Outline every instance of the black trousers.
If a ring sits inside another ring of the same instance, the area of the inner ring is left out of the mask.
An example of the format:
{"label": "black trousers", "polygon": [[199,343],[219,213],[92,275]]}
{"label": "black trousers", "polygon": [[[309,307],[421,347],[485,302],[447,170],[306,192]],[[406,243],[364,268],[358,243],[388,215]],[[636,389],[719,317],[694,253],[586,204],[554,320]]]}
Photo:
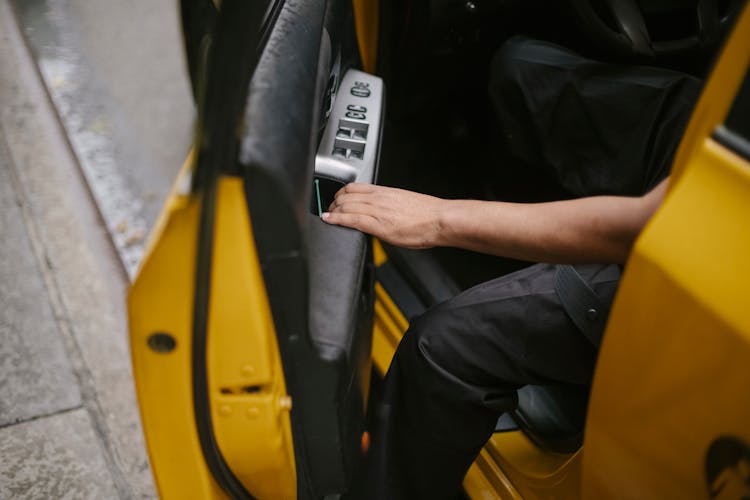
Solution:
{"label": "black trousers", "polygon": [[[579,331],[559,301],[554,284],[556,265],[539,264],[476,286],[437,306],[414,320],[401,342],[384,381],[383,399],[378,408],[364,497],[382,499],[455,498],[466,471],[492,433],[499,415],[516,407],[518,389],[527,384],[590,384],[599,346]],[[697,79],[662,69],[605,64],[589,61],[559,46],[515,37],[504,45],[493,61],[490,95],[500,123],[505,149],[521,164],[555,183],[571,197],[605,194],[642,195],[668,175],[671,160],[701,87]],[[594,264],[574,266],[602,302],[608,306],[614,298],[621,270],[619,265]]]}

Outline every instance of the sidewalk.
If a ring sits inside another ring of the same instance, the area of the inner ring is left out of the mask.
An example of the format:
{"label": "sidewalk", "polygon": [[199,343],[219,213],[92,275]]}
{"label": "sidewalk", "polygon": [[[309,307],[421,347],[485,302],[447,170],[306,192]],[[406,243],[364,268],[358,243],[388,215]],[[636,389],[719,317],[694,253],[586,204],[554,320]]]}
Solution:
{"label": "sidewalk", "polygon": [[125,304],[127,278],[102,221],[20,33],[7,0],[0,0],[0,498],[93,498],[154,498],[155,494],[141,430],[130,365]]}

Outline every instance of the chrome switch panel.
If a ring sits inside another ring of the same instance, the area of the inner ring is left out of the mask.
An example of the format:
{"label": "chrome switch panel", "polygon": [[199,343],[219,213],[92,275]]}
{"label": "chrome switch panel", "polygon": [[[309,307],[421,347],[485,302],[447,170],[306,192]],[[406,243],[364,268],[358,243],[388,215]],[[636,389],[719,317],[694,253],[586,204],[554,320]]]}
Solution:
{"label": "chrome switch panel", "polygon": [[333,180],[345,184],[351,182],[373,183],[376,177],[383,123],[385,94],[383,81],[378,77],[356,70],[349,70],[343,77],[325,130],[320,143],[315,162],[315,177]]}

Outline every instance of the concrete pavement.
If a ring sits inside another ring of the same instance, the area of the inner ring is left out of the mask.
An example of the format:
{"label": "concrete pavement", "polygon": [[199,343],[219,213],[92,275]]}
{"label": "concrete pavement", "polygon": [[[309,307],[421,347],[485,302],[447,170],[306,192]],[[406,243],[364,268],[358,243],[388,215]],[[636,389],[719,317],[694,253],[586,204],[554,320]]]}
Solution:
{"label": "concrete pavement", "polygon": [[[155,498],[155,492],[141,430],[130,365],[125,305],[128,276],[80,166],[79,152],[59,119],[60,113],[51,100],[7,0],[0,0],[0,498]],[[115,141],[115,148],[124,147]]]}
{"label": "concrete pavement", "polygon": [[64,130],[112,239],[129,275],[133,276],[141,256],[146,234],[158,215],[165,196],[190,147],[194,112],[183,56],[176,0],[155,0],[147,2],[119,0],[24,0],[14,2],[18,19]]}

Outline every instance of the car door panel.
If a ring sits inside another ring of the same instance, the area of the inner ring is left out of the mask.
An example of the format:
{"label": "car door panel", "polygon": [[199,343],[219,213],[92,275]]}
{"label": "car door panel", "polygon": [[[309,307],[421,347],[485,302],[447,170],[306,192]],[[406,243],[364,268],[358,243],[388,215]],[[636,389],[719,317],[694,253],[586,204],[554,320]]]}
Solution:
{"label": "car door panel", "polygon": [[[745,361],[750,357],[750,322],[747,315],[750,242],[746,216],[750,207],[750,158],[736,142],[747,144],[733,117],[748,115],[748,66],[750,62],[750,10],[746,7],[701,97],[679,149],[665,200],[637,241],[630,258],[609,321],[594,380],[584,446],[583,493],[585,498],[600,498],[614,494],[635,497],[691,497],[715,491],[709,472],[714,466],[708,452],[717,441],[750,442],[747,425],[750,409],[744,396],[750,381]],[[736,138],[726,140],[730,132]]]}
{"label": "car door panel", "polygon": [[[277,3],[270,22],[262,22],[264,43],[255,56],[249,46],[237,46],[226,32],[217,32],[208,61],[205,96],[196,85],[199,107],[199,131],[196,149],[178,178],[130,296],[129,308],[134,369],[150,455],[161,495],[168,498],[208,497],[314,498],[347,492],[362,456],[361,441],[369,380],[372,321],[372,253],[369,238],[355,231],[329,226],[309,212],[318,147],[343,75],[357,60],[351,6],[346,2],[306,1]],[[365,173],[354,177],[363,182],[375,181],[381,123],[379,114],[371,126]],[[243,33],[237,18],[222,21],[225,7],[242,8],[243,3],[224,1],[216,24]],[[328,171],[317,177],[341,184],[353,179]],[[244,93],[234,89],[248,75]],[[242,66],[256,56],[257,66]]]}
{"label": "car door panel", "polygon": [[[336,62],[349,59],[337,54],[338,48],[326,42],[343,38],[325,28],[326,2],[313,0],[284,7],[251,83],[239,153],[239,169],[245,181],[246,196],[282,358],[287,386],[293,400],[292,420],[300,495],[307,493],[316,496],[345,492],[361,457],[360,438],[364,430],[365,388],[369,377],[369,346],[372,316],[372,279],[368,271],[371,255],[369,240],[362,234],[339,228],[328,228],[309,211],[321,121],[325,121],[325,103]],[[361,181],[373,182],[375,168]],[[340,177],[333,180],[343,183],[351,179]],[[379,126],[373,125],[373,138]]]}

